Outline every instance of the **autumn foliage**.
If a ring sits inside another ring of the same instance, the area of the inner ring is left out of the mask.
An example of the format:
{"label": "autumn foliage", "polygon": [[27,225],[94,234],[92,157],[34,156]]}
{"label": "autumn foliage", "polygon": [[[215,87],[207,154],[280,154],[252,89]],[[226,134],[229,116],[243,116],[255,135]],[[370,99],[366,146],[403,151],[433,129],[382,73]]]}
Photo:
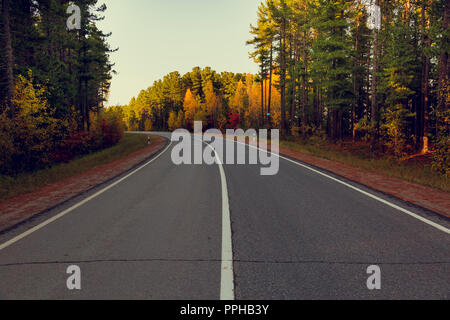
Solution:
{"label": "autumn foliage", "polygon": [[[55,163],[69,161],[78,156],[94,152],[118,143],[123,134],[123,127],[121,117],[110,112],[102,112],[92,124],[90,132],[78,131],[78,124],[72,120],[76,117],[70,117],[65,119],[57,118],[55,110],[49,105],[45,96],[47,88],[33,83],[33,77],[30,71],[27,77],[19,76],[15,86],[15,93],[13,102],[16,108],[15,117],[11,117],[5,112],[0,115],[0,174],[13,175],[23,172],[27,172],[47,167]],[[96,115],[91,116],[94,120]]]}

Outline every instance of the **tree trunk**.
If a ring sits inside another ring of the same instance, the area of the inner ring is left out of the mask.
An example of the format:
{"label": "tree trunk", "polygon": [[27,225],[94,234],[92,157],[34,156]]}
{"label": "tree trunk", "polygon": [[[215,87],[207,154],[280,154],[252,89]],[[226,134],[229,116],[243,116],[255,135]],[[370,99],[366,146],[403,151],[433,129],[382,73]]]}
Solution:
{"label": "tree trunk", "polygon": [[425,53],[425,48],[429,48],[431,44],[430,38],[427,33],[427,29],[426,10],[425,2],[422,3],[422,42],[423,47],[422,54],[422,85],[420,106],[416,117],[417,121],[416,127],[417,129],[417,143],[418,149],[422,149],[423,152],[426,146],[425,139],[426,134],[426,120],[428,111],[429,91],[430,60],[430,59]]}
{"label": "tree trunk", "polygon": [[297,92],[296,88],[297,84],[297,78],[295,69],[298,62],[297,59],[298,53],[297,55],[298,50],[297,45],[297,35],[296,35],[294,40],[294,44],[292,47],[292,40],[291,43],[291,50],[292,72],[291,76],[292,88],[292,92],[291,90],[292,95],[290,115],[290,123],[291,129],[295,124],[296,102],[296,96]]}
{"label": "tree trunk", "polygon": [[4,40],[3,47],[4,45],[5,59],[6,85],[6,105],[8,109],[9,115],[12,118],[15,114],[15,107],[12,102],[14,94],[14,86],[13,63],[13,53],[11,36],[10,21],[10,0],[2,0],[2,13]]}
{"label": "tree trunk", "polygon": [[[378,40],[379,32],[375,27],[374,32],[374,38],[373,59],[372,82],[372,94],[371,92],[372,98],[371,114],[372,130],[372,153],[375,149],[376,145],[378,141],[378,131],[379,117],[378,113],[377,90],[377,83],[378,61]],[[377,6],[379,4],[377,0],[376,2]]]}
{"label": "tree trunk", "polygon": [[264,126],[266,122],[267,106],[267,90],[268,92],[267,87],[267,77],[264,82],[263,80],[264,89],[265,87],[264,92],[264,110],[263,112]]}
{"label": "tree trunk", "polygon": [[[438,96],[438,108],[441,112],[446,109],[448,96],[450,94],[449,89],[449,73],[450,71],[448,61],[448,52],[443,48],[441,48],[442,51],[440,56],[439,67],[439,73]],[[448,30],[450,15],[450,5],[449,1],[444,1],[444,11],[443,30]]]}
{"label": "tree trunk", "polygon": [[269,88],[268,107],[268,115],[269,113],[268,119],[269,129],[271,126],[271,106],[272,88],[272,82],[273,64],[273,43],[271,42],[270,54],[269,69]]}
{"label": "tree trunk", "polygon": [[265,107],[264,106],[264,78],[263,74],[264,70],[263,69],[263,65],[261,68],[261,127],[264,127],[265,118],[264,111]]}
{"label": "tree trunk", "polygon": [[[353,75],[353,92],[355,97],[354,102],[352,106],[351,121],[351,129],[353,142],[355,142],[356,138],[356,132],[355,128],[356,118],[356,111],[359,101],[359,92],[357,86],[358,81],[356,72],[354,72]],[[356,22],[357,26],[356,27],[355,42],[356,62],[359,67],[360,63],[360,62],[358,54],[359,50],[359,42],[360,24],[360,20],[359,15]],[[360,1],[358,1],[358,7],[360,7]]]}
{"label": "tree trunk", "polygon": [[284,136],[286,135],[286,64],[285,60],[286,56],[286,47],[285,49],[286,41],[286,20],[284,17],[281,28],[281,36],[280,43],[281,47],[280,58],[280,78],[281,112],[281,135]]}
{"label": "tree trunk", "polygon": [[314,111],[313,120],[316,128],[320,127],[319,126],[319,119],[318,121],[319,115],[318,96],[318,92],[317,85],[314,85],[313,88],[313,113]]}
{"label": "tree trunk", "polygon": [[307,35],[306,30],[303,35],[303,59],[304,67],[302,76],[301,80],[302,92],[301,90],[302,100],[302,132],[303,136],[306,136],[306,125],[307,121],[306,116],[306,109],[308,97],[307,92],[307,80],[306,82],[308,69],[307,56],[306,39]]}

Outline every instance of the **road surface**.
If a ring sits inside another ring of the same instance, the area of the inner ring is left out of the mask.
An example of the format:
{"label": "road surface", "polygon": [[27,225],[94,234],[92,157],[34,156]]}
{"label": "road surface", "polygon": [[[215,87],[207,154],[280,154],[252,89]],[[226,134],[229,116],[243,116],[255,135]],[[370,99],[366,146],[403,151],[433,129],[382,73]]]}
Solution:
{"label": "road surface", "polygon": [[[102,186],[11,231],[0,235],[0,299],[232,299],[450,299],[450,246],[449,223],[408,204],[349,182],[353,189],[332,179],[286,159],[280,159],[280,170],[276,176],[260,176],[260,165],[223,165],[223,173],[218,165],[174,165],[171,160],[172,144],[144,167],[115,181],[114,185]],[[378,265],[381,271],[381,290],[369,290],[367,286],[367,267]],[[80,266],[81,274],[81,290],[69,290],[66,283],[69,276],[66,271],[70,265]],[[412,216],[395,207],[402,208],[418,216]]]}

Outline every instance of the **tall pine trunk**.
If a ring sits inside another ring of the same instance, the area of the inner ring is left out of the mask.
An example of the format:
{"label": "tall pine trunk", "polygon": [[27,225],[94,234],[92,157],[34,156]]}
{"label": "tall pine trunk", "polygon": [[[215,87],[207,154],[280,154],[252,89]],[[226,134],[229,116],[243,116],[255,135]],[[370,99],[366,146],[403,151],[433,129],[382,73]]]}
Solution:
{"label": "tall pine trunk", "polygon": [[[449,74],[450,70],[448,62],[448,52],[443,48],[441,48],[442,51],[440,56],[439,67],[439,73],[438,96],[438,107],[439,111],[443,111],[446,109],[448,96],[450,92],[449,83]],[[450,17],[450,1],[444,1],[444,13],[443,26],[443,30],[448,30]]]}
{"label": "tall pine trunk", "polygon": [[268,104],[267,108],[268,116],[268,121],[269,129],[271,126],[271,108],[272,88],[272,84],[273,64],[273,44],[271,40],[270,54],[269,69],[269,89]]}
{"label": "tall pine trunk", "polygon": [[[379,39],[379,32],[377,28],[375,28],[374,31],[373,62],[372,79],[371,106],[371,111],[372,133],[372,143],[371,147],[373,152],[378,142],[378,133],[379,117],[377,95],[377,87],[378,85],[377,80],[378,65],[379,59],[378,55]],[[377,0],[375,5],[379,5],[379,1]]]}
{"label": "tall pine trunk", "polygon": [[282,136],[286,136],[286,60],[286,18],[283,17],[283,20],[281,28],[281,36],[280,43],[281,47],[280,58],[280,79],[281,111],[281,132]]}
{"label": "tall pine trunk", "polygon": [[430,60],[430,58],[426,55],[425,50],[431,46],[431,42],[429,37],[427,33],[427,26],[428,22],[426,18],[426,6],[424,1],[422,4],[422,47],[423,45],[422,54],[422,76],[421,93],[421,97],[420,106],[416,117],[417,121],[416,125],[417,131],[417,145],[419,150],[421,148],[425,154],[428,150],[428,141],[426,136],[427,132],[426,127],[426,120],[428,111],[429,93]]}
{"label": "tall pine trunk", "polygon": [[261,128],[264,127],[264,79],[262,76],[261,81]]}
{"label": "tall pine trunk", "polygon": [[307,122],[306,115],[306,107],[308,102],[307,85],[307,75],[308,69],[307,56],[306,39],[307,35],[306,30],[303,35],[303,65],[304,63],[303,73],[301,78],[301,82],[302,110],[302,133],[304,137],[306,134],[306,126]]}
{"label": "tall pine trunk", "polygon": [[296,107],[296,93],[297,95],[296,84],[297,80],[295,68],[297,63],[298,63],[297,58],[297,50],[298,52],[297,43],[297,35],[296,35],[294,40],[294,44],[292,46],[292,42],[291,40],[290,47],[291,53],[290,55],[292,67],[291,65],[291,73],[292,71],[291,78],[292,87],[291,94],[292,94],[290,115],[290,126],[292,127],[294,126]]}
{"label": "tall pine trunk", "polygon": [[15,107],[12,102],[14,94],[14,87],[13,64],[13,55],[12,42],[10,22],[10,0],[2,0],[2,11],[3,33],[4,40],[3,43],[5,56],[4,61],[5,65],[6,87],[6,104],[10,118],[14,117],[15,111]]}
{"label": "tall pine trunk", "polygon": [[264,127],[265,120],[264,111],[265,107],[264,102],[265,102],[264,95],[264,67],[265,66],[261,65],[261,127]]}
{"label": "tall pine trunk", "polygon": [[[356,110],[358,106],[359,102],[359,93],[357,86],[358,82],[357,71],[353,72],[353,93],[355,97],[354,100],[352,107],[351,116],[351,129],[353,142],[355,142],[356,138],[356,132],[355,128],[356,120]],[[360,60],[358,55],[359,53],[359,37],[361,24],[359,15],[356,21],[355,45],[356,59],[356,63],[359,68],[360,64]],[[358,1],[358,9],[360,6],[360,1]]]}

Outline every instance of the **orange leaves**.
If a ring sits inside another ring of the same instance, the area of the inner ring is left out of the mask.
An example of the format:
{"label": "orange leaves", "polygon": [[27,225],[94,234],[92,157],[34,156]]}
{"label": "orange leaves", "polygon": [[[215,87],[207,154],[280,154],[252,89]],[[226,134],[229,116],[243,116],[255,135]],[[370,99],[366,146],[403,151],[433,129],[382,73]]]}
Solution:
{"label": "orange leaves", "polygon": [[46,167],[56,162],[69,161],[76,156],[96,151],[116,144],[121,138],[123,134],[123,126],[121,115],[110,112],[103,112],[102,116],[92,123],[91,132],[85,133],[76,131],[76,123],[56,118],[54,110],[49,106],[45,97],[46,87],[34,85],[31,71],[27,78],[20,76],[16,82],[15,95],[13,101],[16,107],[16,113],[14,118],[7,117],[6,114],[0,114],[0,174],[7,174],[11,175],[28,171],[32,171]]}
{"label": "orange leaves", "polygon": [[205,107],[206,111],[210,118],[210,124],[215,128],[221,128],[224,123],[224,119],[222,105],[222,99],[215,93],[212,81],[208,81],[205,90]]}
{"label": "orange leaves", "polygon": [[182,110],[180,110],[177,114],[175,111],[171,111],[169,116],[168,123],[168,127],[170,131],[173,131],[177,129],[183,128],[184,124],[184,114]]}
{"label": "orange leaves", "polygon": [[185,116],[187,124],[192,125],[196,115],[200,110],[200,104],[196,96],[193,95],[190,89],[189,88],[186,92],[186,93],[183,106],[184,106]]}

